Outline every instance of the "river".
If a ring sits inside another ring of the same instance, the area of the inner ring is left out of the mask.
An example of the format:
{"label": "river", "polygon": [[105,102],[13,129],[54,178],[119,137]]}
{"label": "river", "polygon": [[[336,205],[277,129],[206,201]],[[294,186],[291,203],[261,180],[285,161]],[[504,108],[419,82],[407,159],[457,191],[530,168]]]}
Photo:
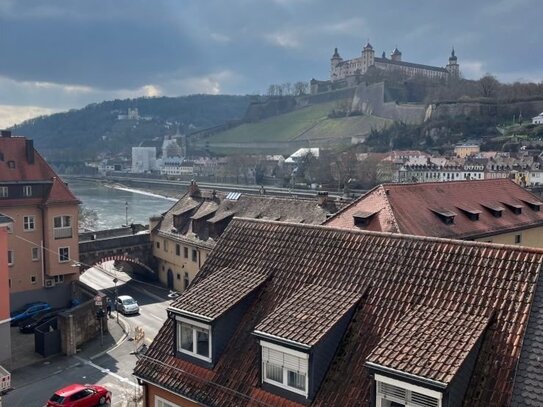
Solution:
{"label": "river", "polygon": [[93,228],[97,230],[119,227],[124,224],[128,219],[128,224],[133,223],[148,224],[150,216],[158,215],[168,210],[174,203],[176,199],[164,197],[146,192],[128,188],[119,189],[106,186],[100,183],[93,181],[88,181],[67,177],[63,177],[64,181],[67,182],[70,189],[82,203],[83,208],[92,210],[96,212],[98,218],[96,223]]}

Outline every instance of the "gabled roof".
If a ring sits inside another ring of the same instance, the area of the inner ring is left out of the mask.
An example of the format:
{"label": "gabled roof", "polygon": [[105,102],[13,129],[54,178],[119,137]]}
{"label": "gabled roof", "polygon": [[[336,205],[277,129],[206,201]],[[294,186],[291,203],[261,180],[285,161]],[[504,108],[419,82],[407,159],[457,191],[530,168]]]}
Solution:
{"label": "gabled roof", "polygon": [[270,336],[297,343],[305,347],[312,347],[320,340],[339,319],[359,301],[362,295],[360,292],[353,292],[311,284],[306,286],[295,295],[283,303],[255,328],[255,333],[264,337]]}
{"label": "gabled roof", "polygon": [[244,272],[230,268],[224,268],[193,285],[191,290],[185,291],[171,304],[171,308],[179,310],[183,313],[208,321],[214,320],[244,298],[259,286],[267,280],[269,276],[263,273],[253,272]]}
{"label": "gabled roof", "polygon": [[49,204],[66,203],[80,203],[80,201],[75,197],[66,184],[56,177],[52,178],[52,185],[46,198],[44,203],[47,205]]}
{"label": "gabled roof", "polygon": [[474,306],[475,313],[465,312],[443,309],[439,307],[425,307],[419,306],[406,314],[379,343],[366,360],[372,367],[396,370],[436,382],[442,383],[444,387],[450,383],[457,373],[465,359],[481,337],[490,320],[490,315],[478,315]]}
{"label": "gabled roof", "polygon": [[[509,179],[495,179],[493,180],[480,180],[408,184],[384,184],[376,187],[328,219],[325,224],[330,226],[346,228],[357,228],[353,223],[353,214],[362,211],[369,212],[381,210],[365,229],[370,230],[429,236],[464,239],[488,236],[543,225],[543,210],[537,211],[525,202],[539,202],[538,198]],[[446,212],[457,213],[452,224],[445,224],[435,213],[436,208]],[[456,208],[466,208],[480,213],[477,221],[473,219],[464,211],[459,212]],[[495,217],[492,211],[502,211],[502,217]],[[517,214],[511,209],[517,207],[521,208],[521,213]]]}
{"label": "gabled roof", "polygon": [[[145,354],[137,363],[134,374],[139,378],[207,405],[222,406],[276,405],[291,406],[299,405],[260,388],[260,349],[253,330],[308,286],[317,285],[325,292],[339,290],[363,295],[339,344],[339,348],[311,405],[316,406],[356,405],[369,406],[372,395],[372,381],[365,366],[368,356],[401,319],[416,306],[454,310],[461,315],[477,308],[477,316],[494,312],[493,322],[486,330],[464,401],[467,406],[507,405],[511,399],[512,381],[518,361],[535,285],[543,259],[543,251],[529,248],[484,243],[339,229],[328,227],[235,218],[229,225],[187,292],[226,267],[233,267],[241,272],[271,275],[270,279],[243,316],[227,346],[212,369],[204,369],[172,355],[174,322],[169,318]],[[228,290],[211,287],[205,296],[220,299]],[[449,350],[435,342],[436,357],[447,357]]]}

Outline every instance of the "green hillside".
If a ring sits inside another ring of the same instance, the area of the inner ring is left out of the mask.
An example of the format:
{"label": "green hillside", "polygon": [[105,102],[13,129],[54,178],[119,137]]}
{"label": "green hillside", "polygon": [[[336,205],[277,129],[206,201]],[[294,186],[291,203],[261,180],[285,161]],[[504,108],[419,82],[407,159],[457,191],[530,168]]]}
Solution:
{"label": "green hillside", "polygon": [[331,111],[338,108],[338,101],[307,106],[288,113],[265,119],[256,123],[246,123],[222,132],[211,135],[197,142],[199,144],[205,143],[209,150],[218,153],[233,153],[237,150],[249,153],[257,153],[262,151],[280,153],[289,153],[291,149],[290,144],[294,146],[305,141],[307,145],[316,146],[336,146],[350,144],[350,137],[363,137],[367,135],[373,130],[380,130],[393,122],[392,120],[371,116],[364,115],[338,118],[329,118],[328,116]]}

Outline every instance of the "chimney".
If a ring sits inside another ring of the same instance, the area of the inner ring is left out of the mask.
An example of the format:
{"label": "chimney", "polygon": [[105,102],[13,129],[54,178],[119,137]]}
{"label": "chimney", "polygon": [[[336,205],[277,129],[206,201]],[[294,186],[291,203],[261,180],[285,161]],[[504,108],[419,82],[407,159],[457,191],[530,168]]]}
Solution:
{"label": "chimney", "polygon": [[26,145],[25,143],[26,156],[27,162],[30,164],[34,164],[34,153],[33,140],[26,139]]}
{"label": "chimney", "polygon": [[189,184],[188,191],[189,196],[192,197],[201,196],[201,194],[198,186],[194,180],[191,180],[191,183]]}
{"label": "chimney", "polygon": [[326,204],[328,200],[328,192],[326,191],[320,191],[317,193],[317,197],[318,205],[321,206],[327,205]]}
{"label": "chimney", "polygon": [[1,136],[1,137],[5,137],[7,138],[11,137],[11,131],[9,130],[3,130],[0,132]]}

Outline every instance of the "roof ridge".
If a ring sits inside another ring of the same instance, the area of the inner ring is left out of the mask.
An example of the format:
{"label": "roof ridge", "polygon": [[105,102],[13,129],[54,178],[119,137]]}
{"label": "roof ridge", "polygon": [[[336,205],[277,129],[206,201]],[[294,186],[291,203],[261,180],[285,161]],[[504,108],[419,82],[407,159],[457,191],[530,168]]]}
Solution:
{"label": "roof ridge", "polygon": [[351,202],[340,210],[338,211],[328,218],[327,218],[325,223],[324,224],[328,223],[329,221],[335,218],[354,205],[355,205],[360,202],[363,198],[379,188],[381,186],[385,184],[379,184],[374,187]]}
{"label": "roof ridge", "polygon": [[323,225],[302,224],[300,223],[276,221],[241,217],[235,217],[232,222],[258,223],[262,223],[293,226],[299,228],[326,230],[330,230],[346,234],[356,234],[372,236],[390,237],[395,239],[421,241],[441,243],[450,243],[461,246],[500,249],[509,249],[518,252],[524,253],[543,254],[543,248],[528,247],[522,246],[486,242],[459,240],[455,239],[435,237],[414,235],[398,233],[348,229]]}

